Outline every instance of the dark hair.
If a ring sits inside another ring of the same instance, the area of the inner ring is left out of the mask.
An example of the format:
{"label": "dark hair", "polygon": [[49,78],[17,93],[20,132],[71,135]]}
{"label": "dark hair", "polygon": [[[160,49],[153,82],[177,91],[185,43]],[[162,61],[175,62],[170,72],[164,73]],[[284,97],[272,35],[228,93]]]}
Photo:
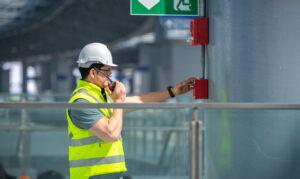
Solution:
{"label": "dark hair", "polygon": [[9,175],[6,171],[2,164],[0,162],[0,179],[16,179],[16,177],[14,176]]}
{"label": "dark hair", "polygon": [[51,170],[47,170],[49,171],[46,171],[42,173],[40,173],[37,177],[37,179],[63,179],[64,177],[57,171]]}
{"label": "dark hair", "polygon": [[94,68],[99,69],[103,67],[105,65],[101,63],[93,63],[89,68],[85,68],[79,67],[79,69],[82,79],[84,80],[86,79],[88,75],[90,70]]}

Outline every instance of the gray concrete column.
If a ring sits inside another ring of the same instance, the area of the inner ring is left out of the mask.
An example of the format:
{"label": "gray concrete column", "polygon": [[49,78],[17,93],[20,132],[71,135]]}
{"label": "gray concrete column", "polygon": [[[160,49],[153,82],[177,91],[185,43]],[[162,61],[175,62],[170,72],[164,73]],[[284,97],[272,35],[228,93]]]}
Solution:
{"label": "gray concrete column", "polygon": [[28,82],[27,71],[28,64],[25,60],[23,61],[22,62],[22,92],[23,94],[27,94],[27,80]]}

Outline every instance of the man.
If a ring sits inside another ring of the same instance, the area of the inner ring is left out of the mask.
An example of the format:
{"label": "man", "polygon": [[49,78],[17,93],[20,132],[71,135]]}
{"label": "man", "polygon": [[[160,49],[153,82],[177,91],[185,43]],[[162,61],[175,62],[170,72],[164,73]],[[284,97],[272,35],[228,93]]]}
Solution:
{"label": "man", "polygon": [[[103,108],[99,109],[93,109],[67,110],[68,130],[70,140],[69,145],[70,179],[101,178],[120,178],[121,174],[127,171],[125,163],[121,134],[123,123],[123,109],[110,109]],[[92,43],[85,46],[81,51],[79,57],[78,64],[82,79],[78,81],[78,85],[73,92],[72,96],[69,103],[108,103],[111,101],[117,103],[134,103],[157,102],[163,101],[171,97],[174,97],[188,92],[192,89],[192,85],[195,78],[191,78],[175,86],[157,92],[153,92],[138,96],[127,97],[125,87],[121,82],[117,81],[113,84],[110,79],[112,67],[118,66],[113,63],[111,53],[105,45],[100,43]]]}

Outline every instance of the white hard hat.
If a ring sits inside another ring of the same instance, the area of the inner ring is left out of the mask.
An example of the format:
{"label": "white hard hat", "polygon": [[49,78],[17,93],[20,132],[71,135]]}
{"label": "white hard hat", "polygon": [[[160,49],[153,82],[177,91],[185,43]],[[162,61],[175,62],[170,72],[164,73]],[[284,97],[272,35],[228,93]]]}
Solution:
{"label": "white hard hat", "polygon": [[91,65],[95,63],[100,63],[104,65],[114,67],[119,66],[115,64],[114,64],[112,60],[112,56],[111,53],[107,47],[107,46],[101,43],[89,43],[91,44],[87,44],[81,51],[79,55],[79,58],[77,62],[79,67],[85,68],[89,68],[90,66]]}

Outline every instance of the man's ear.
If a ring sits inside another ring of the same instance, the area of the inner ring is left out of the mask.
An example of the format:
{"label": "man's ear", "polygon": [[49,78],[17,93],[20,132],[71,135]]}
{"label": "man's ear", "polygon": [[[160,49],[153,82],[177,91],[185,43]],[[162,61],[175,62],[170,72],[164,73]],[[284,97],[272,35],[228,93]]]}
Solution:
{"label": "man's ear", "polygon": [[90,77],[95,78],[95,75],[96,71],[92,68],[91,70],[90,68],[89,75]]}

